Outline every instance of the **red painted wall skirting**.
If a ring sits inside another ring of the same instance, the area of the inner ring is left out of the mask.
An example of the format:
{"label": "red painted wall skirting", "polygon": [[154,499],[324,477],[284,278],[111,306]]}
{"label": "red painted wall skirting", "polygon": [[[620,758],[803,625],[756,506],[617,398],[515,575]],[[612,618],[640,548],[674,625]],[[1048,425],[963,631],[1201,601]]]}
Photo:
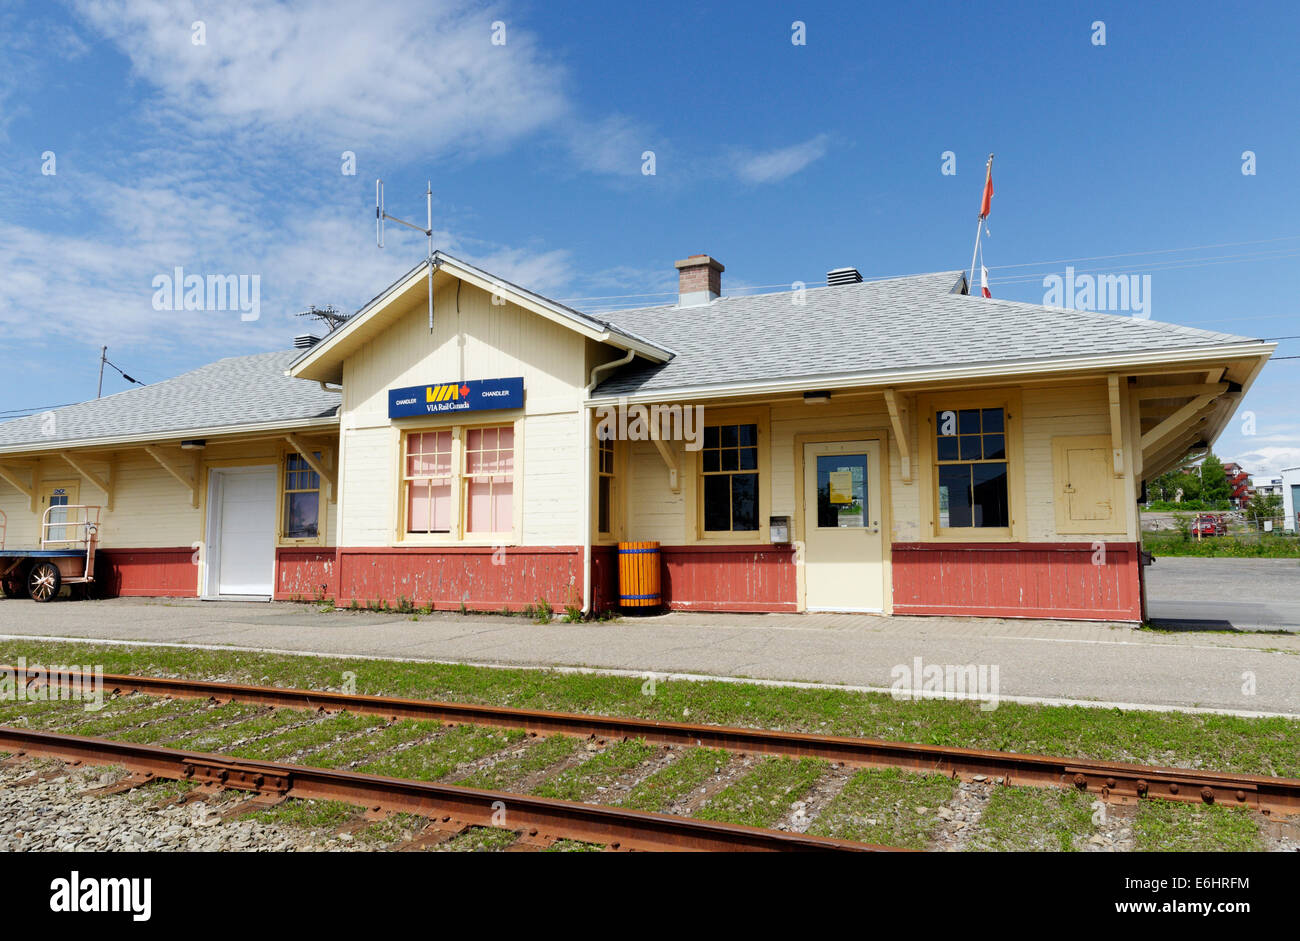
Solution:
{"label": "red painted wall skirting", "polygon": [[200,568],[195,562],[196,550],[189,547],[170,548],[122,549],[99,549],[96,554],[96,577],[97,593],[102,597],[136,596],[177,597],[197,597]]}
{"label": "red painted wall skirting", "polygon": [[274,591],[274,600],[314,600],[334,599],[337,588],[337,550],[332,547],[289,547],[276,549],[276,577]]}
{"label": "red painted wall skirting", "polygon": [[1092,543],[1021,543],[896,543],[892,544],[893,602],[895,614],[969,615],[1141,621],[1142,617],[1139,546],[1134,543],[1104,543],[1104,557],[1098,565]]}
{"label": "red painted wall skirting", "polygon": [[730,612],[797,612],[797,573],[793,547],[772,545],[698,546],[666,546],[661,548],[663,563],[663,591],[666,604],[673,609]]}
{"label": "red painted wall skirting", "polygon": [[335,603],[341,606],[386,602],[393,605],[403,598],[418,606],[431,604],[438,609],[459,609],[462,605],[473,610],[499,611],[505,608],[516,611],[545,599],[558,611],[567,605],[577,603],[582,591],[582,548],[576,547],[487,547],[342,548],[337,550]]}

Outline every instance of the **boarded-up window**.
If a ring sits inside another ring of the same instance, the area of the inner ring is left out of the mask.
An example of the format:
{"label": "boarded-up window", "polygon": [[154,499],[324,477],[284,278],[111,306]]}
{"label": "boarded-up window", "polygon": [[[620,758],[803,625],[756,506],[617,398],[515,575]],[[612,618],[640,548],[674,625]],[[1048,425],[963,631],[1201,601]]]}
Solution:
{"label": "boarded-up window", "polygon": [[1123,533],[1126,528],[1123,500],[1127,479],[1114,477],[1110,437],[1105,435],[1053,437],[1053,469],[1056,528],[1059,533]]}
{"label": "boarded-up window", "polygon": [[1088,520],[1108,520],[1112,514],[1110,481],[1107,473],[1110,456],[1108,449],[1098,448],[1068,448],[1066,452],[1067,492],[1070,518],[1077,521]]}

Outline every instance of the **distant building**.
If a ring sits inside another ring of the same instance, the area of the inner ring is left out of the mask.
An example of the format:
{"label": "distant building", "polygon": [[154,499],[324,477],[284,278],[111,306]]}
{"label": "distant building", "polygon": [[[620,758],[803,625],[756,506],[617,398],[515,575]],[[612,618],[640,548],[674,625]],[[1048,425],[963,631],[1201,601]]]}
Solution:
{"label": "distant building", "polygon": [[1272,495],[1283,496],[1283,483],[1282,478],[1278,477],[1260,483],[1254,484],[1254,493],[1260,494],[1266,497]]}
{"label": "distant building", "polygon": [[1279,480],[1285,517],[1284,523],[1286,530],[1294,532],[1300,529],[1300,466],[1282,470],[1282,476]]}
{"label": "distant building", "polygon": [[1251,478],[1239,464],[1233,462],[1224,464],[1224,470],[1227,477],[1231,491],[1229,499],[1232,506],[1239,509],[1249,501],[1251,490]]}

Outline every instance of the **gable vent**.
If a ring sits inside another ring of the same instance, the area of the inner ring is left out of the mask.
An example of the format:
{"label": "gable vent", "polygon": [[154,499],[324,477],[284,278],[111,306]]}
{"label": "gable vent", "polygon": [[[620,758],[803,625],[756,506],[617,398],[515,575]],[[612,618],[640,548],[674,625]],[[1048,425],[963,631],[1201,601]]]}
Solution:
{"label": "gable vent", "polygon": [[831,270],[827,274],[827,284],[830,286],[859,283],[862,283],[863,279],[859,271],[853,267],[843,267]]}
{"label": "gable vent", "polygon": [[320,338],[311,334],[302,334],[294,337],[294,349],[309,349],[319,342]]}

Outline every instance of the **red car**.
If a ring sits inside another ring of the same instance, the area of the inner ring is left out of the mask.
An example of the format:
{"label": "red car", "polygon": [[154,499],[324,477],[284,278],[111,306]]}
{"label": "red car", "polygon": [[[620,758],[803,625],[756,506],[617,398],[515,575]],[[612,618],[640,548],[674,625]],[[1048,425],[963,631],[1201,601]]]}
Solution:
{"label": "red car", "polygon": [[1195,537],[1226,535],[1226,524],[1221,516],[1202,515],[1197,517],[1190,530],[1190,534]]}

